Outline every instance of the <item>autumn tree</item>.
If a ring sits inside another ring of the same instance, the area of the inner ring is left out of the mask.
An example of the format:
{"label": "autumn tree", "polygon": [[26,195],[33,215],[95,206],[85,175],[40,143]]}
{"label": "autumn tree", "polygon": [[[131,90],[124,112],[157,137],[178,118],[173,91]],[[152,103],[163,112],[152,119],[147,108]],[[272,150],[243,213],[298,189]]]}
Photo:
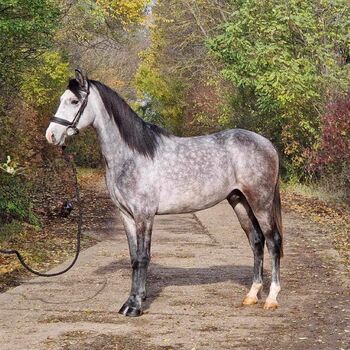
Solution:
{"label": "autumn tree", "polygon": [[282,151],[290,174],[297,172],[302,173],[307,160],[305,149],[316,147],[319,141],[320,129],[320,118],[324,111],[325,105],[335,92],[345,92],[349,87],[349,66],[345,62],[349,54],[350,8],[347,1],[312,1],[304,2],[293,0],[285,2],[265,1],[232,1],[236,6],[232,16],[223,26],[222,33],[209,42],[212,51],[224,65],[222,73],[232,83],[236,90],[231,100],[234,110],[232,125],[244,127],[258,131],[275,141]]}
{"label": "autumn tree", "polygon": [[[79,65],[93,74],[94,78],[101,79],[114,87],[122,86],[125,77],[131,78],[136,68],[138,45],[132,45],[131,35],[138,37],[137,43],[144,42],[142,33],[135,30],[142,23],[147,1],[108,1],[79,0],[75,1],[57,0],[0,0],[0,165],[7,164],[7,159],[11,159],[11,163],[26,167],[25,174],[20,176],[8,174],[1,167],[0,172],[0,185],[3,190],[0,199],[0,221],[11,221],[12,218],[32,221],[30,213],[31,201],[28,195],[31,179],[40,178],[38,170],[51,151],[45,142],[44,131],[51,115],[56,109],[60,94],[64,91],[73,68]],[[79,164],[99,166],[99,157],[93,133],[88,132],[88,137],[75,139],[72,143]],[[115,72],[124,72],[120,76]]]}
{"label": "autumn tree", "polygon": [[[1,142],[0,155],[0,160],[5,159],[11,150],[23,140],[18,132],[18,128],[24,125],[24,119],[19,110],[25,107],[22,103],[21,94],[21,87],[24,75],[27,70],[37,68],[40,63],[40,56],[49,49],[53,47],[53,36],[58,25],[59,15],[59,10],[53,1],[49,0],[7,0],[0,2],[0,113],[0,138]],[[18,137],[17,142],[13,143],[14,135]]]}
{"label": "autumn tree", "polygon": [[67,56],[72,67],[81,66],[91,75],[115,88],[124,89],[130,95],[130,83],[138,64],[138,52],[145,48],[147,44],[147,38],[141,30],[147,8],[148,1],[144,0],[131,1],[79,0],[74,2],[63,0],[59,0],[62,17],[62,23],[56,35],[56,42],[58,46]]}
{"label": "autumn tree", "polygon": [[[139,63],[138,53],[148,45],[147,34],[142,30],[148,2],[144,0],[132,1],[106,1],[78,0],[73,2],[64,0],[59,0],[61,15],[61,25],[56,33],[55,40],[57,46],[67,59],[72,68],[81,67],[87,72],[89,77],[100,81],[115,89],[129,101],[135,100],[135,93],[131,83]],[[98,166],[100,158],[96,137],[93,131],[87,129],[80,136],[70,140],[70,148],[77,155],[76,159],[79,165],[90,166]]]}
{"label": "autumn tree", "polygon": [[35,64],[38,55],[52,46],[52,39],[55,29],[58,25],[59,13],[57,6],[51,0],[0,0],[0,7],[0,85],[2,90],[6,88],[5,84],[14,84],[20,75],[26,67]]}
{"label": "autumn tree", "polygon": [[142,55],[142,61],[135,79],[140,99],[147,104],[144,108],[146,117],[154,121],[159,122],[177,134],[195,134],[217,130],[220,126],[218,120],[225,117],[224,105],[226,89],[224,82],[219,72],[217,63],[208,53],[206,42],[209,38],[215,35],[218,25],[225,22],[230,15],[230,5],[228,1],[217,1],[209,0],[191,1],[178,0],[170,2],[159,0],[153,8],[149,24],[151,43],[150,47]]}

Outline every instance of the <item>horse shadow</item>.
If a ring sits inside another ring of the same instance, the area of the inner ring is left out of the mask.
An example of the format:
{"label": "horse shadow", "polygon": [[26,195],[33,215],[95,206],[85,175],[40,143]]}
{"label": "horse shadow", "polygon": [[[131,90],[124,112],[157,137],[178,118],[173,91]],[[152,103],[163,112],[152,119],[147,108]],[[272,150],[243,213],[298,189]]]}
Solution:
{"label": "horse shadow", "polygon": [[[148,274],[147,285],[147,298],[143,304],[143,309],[147,310],[150,306],[161,294],[166,287],[177,286],[212,285],[223,282],[231,282],[247,288],[248,291],[252,281],[253,267],[241,265],[219,265],[207,267],[183,267],[167,266],[151,263]],[[102,275],[106,275],[121,270],[125,270],[130,271],[130,279],[131,277],[131,269],[130,262],[126,260],[118,260],[95,270],[95,274]]]}

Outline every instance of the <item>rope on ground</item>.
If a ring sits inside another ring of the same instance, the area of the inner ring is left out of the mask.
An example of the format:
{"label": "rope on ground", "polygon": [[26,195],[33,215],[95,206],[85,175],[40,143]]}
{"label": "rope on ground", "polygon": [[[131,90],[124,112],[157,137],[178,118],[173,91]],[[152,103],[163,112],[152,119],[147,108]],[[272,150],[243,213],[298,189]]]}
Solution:
{"label": "rope on ground", "polygon": [[81,201],[79,183],[78,185],[77,171],[73,161],[70,159],[69,155],[66,150],[64,145],[62,148],[62,154],[65,160],[72,170],[74,180],[75,188],[75,195],[78,205],[78,219],[77,223],[76,250],[74,258],[68,267],[61,271],[53,273],[46,273],[35,270],[28,265],[25,261],[23,257],[20,252],[14,249],[7,250],[3,249],[0,249],[0,254],[16,255],[23,267],[32,273],[39,276],[46,277],[52,277],[64,274],[72,268],[75,264],[79,256],[81,247],[82,218],[82,205]]}

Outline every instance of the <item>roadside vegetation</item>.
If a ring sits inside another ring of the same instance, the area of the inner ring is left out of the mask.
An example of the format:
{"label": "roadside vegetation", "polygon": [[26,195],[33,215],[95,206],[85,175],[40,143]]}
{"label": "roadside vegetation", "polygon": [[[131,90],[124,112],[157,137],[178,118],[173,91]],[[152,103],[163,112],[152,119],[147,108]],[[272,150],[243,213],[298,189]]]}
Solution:
{"label": "roadside vegetation", "polygon": [[[42,232],[51,219],[45,207],[56,205],[68,186],[69,178],[59,160],[58,151],[48,146],[44,138],[44,131],[72,72],[78,66],[86,70],[91,78],[102,81],[118,91],[146,120],[162,125],[179,136],[190,136],[237,127],[249,129],[262,134],[274,142],[281,155],[285,202],[288,208],[320,221],[328,221],[330,230],[335,227],[334,243],[341,251],[345,260],[349,263],[350,145],[350,9],[346,0],[306,1],[290,0],[283,2],[234,0],[158,1],[54,0],[0,0],[0,242],[18,242],[16,238],[31,239],[27,232]],[[101,158],[94,131],[88,130],[69,142],[69,148],[79,166],[97,169],[101,167]],[[60,190],[51,187],[57,179]]]}

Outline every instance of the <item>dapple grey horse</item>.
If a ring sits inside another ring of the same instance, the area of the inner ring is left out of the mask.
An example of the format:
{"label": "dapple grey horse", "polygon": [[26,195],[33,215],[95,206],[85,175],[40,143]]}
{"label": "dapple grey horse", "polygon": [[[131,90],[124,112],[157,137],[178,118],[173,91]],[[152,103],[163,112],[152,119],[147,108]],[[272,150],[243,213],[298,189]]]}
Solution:
{"label": "dapple grey horse", "polygon": [[277,309],[277,296],[280,290],[280,258],[283,254],[281,212],[279,188],[279,157],[273,145],[265,138],[255,133],[240,129],[228,130],[205,136],[191,137],[177,137],[157,126],[143,121],[117,93],[102,83],[88,79],[80,70],[76,70],[76,78],[70,80],[67,89],[61,97],[59,107],[46,132],[47,141],[56,145],[63,145],[67,136],[72,136],[91,124],[97,132],[106,166],[106,183],[111,198],[120,211],[128,240],[132,270],[132,282],[130,296],[122,307],[119,312],[128,316],[139,316],[142,312],[142,302],[146,297],[146,279],[150,258],[152,227],[155,215],[193,212],[212,207],[226,198],[233,208],[243,229],[247,236],[254,255],[254,272],[253,283],[243,302],[244,305],[257,304],[258,294],[262,287],[264,246],[265,242],[272,259],[272,281],[264,309]]}

